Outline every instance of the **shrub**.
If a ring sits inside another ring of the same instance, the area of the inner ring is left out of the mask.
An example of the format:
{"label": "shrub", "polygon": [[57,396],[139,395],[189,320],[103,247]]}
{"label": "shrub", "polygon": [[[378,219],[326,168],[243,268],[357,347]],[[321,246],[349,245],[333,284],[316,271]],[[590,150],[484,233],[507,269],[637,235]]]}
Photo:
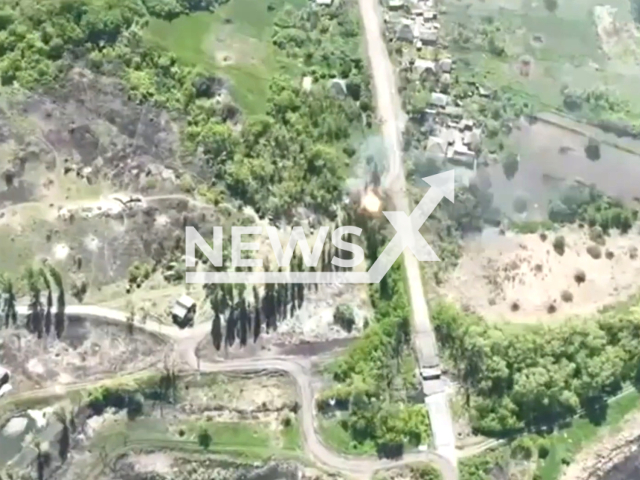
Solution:
{"label": "shrub", "polygon": [[546,459],[549,455],[550,454],[550,450],[549,443],[547,439],[541,438],[538,442],[538,458],[542,459]]}
{"label": "shrub", "polygon": [[588,246],[586,250],[589,255],[590,256],[594,259],[600,259],[602,256],[602,251],[600,247],[597,245],[593,244]]}
{"label": "shrub", "polygon": [[335,308],[333,317],[334,323],[340,326],[341,328],[350,333],[355,325],[355,313],[353,309],[350,305],[344,304],[340,304]]}
{"label": "shrub", "polygon": [[573,301],[573,293],[568,290],[563,290],[561,293],[561,298],[564,302],[569,303]]}
{"label": "shrub", "polygon": [[594,226],[596,227],[591,228],[589,232],[589,239],[596,244],[603,246],[604,246],[606,242],[603,230],[598,226]]}
{"label": "shrub", "polygon": [[553,248],[558,255],[564,255],[566,247],[566,241],[564,237],[565,236],[560,235],[556,237],[555,236],[553,243]]}
{"label": "shrub", "polygon": [[585,153],[588,159],[595,161],[599,160],[601,158],[600,147],[600,142],[593,137],[589,137],[588,142],[585,148]]}
{"label": "shrub", "polygon": [[199,429],[197,436],[197,439],[199,446],[206,450],[209,448],[212,442],[212,437],[206,426],[202,425]]}
{"label": "shrub", "polygon": [[579,285],[585,282],[586,280],[586,273],[581,269],[577,269],[574,273],[574,281]]}

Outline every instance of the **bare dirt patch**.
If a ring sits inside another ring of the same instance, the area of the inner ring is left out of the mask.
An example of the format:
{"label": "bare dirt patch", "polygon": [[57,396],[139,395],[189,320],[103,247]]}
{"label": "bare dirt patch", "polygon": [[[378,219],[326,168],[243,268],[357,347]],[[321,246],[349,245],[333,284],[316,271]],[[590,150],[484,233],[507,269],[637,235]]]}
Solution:
{"label": "bare dirt patch", "polygon": [[200,379],[196,379],[186,382],[181,394],[181,402],[178,407],[183,413],[194,414],[219,411],[224,412],[232,411],[236,413],[244,414],[266,412],[277,412],[290,409],[297,401],[296,385],[289,376],[277,374],[259,376],[245,375],[203,375]]}
{"label": "bare dirt patch", "polygon": [[[310,285],[305,294],[305,299],[300,309],[293,315],[279,321],[275,329],[268,331],[263,324],[262,332],[255,343],[251,338],[245,346],[236,341],[232,345],[225,347],[224,341],[219,351],[214,348],[213,341],[210,336],[203,339],[198,348],[197,354],[202,360],[216,361],[229,358],[247,358],[266,353],[295,356],[316,356],[346,347],[352,340],[361,334],[366,318],[371,315],[371,308],[367,295],[366,287],[362,285],[319,285],[317,292],[314,286]],[[356,324],[351,332],[347,332],[334,323],[333,316],[335,309],[339,304],[347,304],[353,306],[356,319]],[[210,318],[212,315],[205,312],[203,316]]]}
{"label": "bare dirt patch", "polygon": [[146,333],[138,331],[129,336],[124,326],[94,321],[90,322],[75,316],[68,316],[65,330],[61,339],[57,341],[53,332],[49,338],[38,339],[35,335],[23,329],[1,329],[0,334],[0,356],[3,365],[12,372],[12,385],[16,391],[70,384],[83,380],[91,380],[144,369],[158,364],[170,347],[166,345],[158,338]]}
{"label": "bare dirt patch", "polygon": [[[625,235],[614,234],[606,239],[606,245],[601,252],[610,251],[609,255],[595,258],[586,251],[593,243],[589,238],[587,229],[573,227],[550,233],[544,242],[538,234],[521,235],[510,233],[506,235],[486,235],[466,242],[463,249],[463,257],[443,288],[444,293],[459,303],[491,319],[506,319],[524,322],[540,320],[552,320],[574,315],[591,314],[604,306],[626,298],[637,291],[640,272],[640,262],[634,258],[634,247],[640,241],[640,237],[637,233]],[[564,236],[564,250],[561,255],[554,246],[554,239]]]}

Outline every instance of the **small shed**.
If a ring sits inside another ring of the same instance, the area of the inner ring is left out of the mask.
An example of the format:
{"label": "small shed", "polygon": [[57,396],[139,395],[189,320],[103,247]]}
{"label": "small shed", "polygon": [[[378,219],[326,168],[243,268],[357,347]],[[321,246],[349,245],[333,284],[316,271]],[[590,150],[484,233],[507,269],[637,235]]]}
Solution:
{"label": "small shed", "polygon": [[388,9],[392,11],[396,11],[401,9],[405,6],[404,0],[388,0],[387,7]]}
{"label": "small shed", "polygon": [[315,0],[315,2],[317,5],[324,6],[331,6],[333,0]]}
{"label": "small shed", "polygon": [[174,323],[182,327],[184,327],[192,323],[195,315],[196,307],[196,302],[190,297],[186,295],[182,295],[175,303],[171,311],[172,318]]}

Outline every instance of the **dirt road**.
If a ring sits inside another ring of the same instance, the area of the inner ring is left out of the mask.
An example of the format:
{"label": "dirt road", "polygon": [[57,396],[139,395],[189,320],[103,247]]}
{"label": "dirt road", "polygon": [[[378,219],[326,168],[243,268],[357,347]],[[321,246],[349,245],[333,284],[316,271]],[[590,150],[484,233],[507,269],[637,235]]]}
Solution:
{"label": "dirt road", "polygon": [[[387,50],[383,36],[383,27],[378,0],[359,0],[360,11],[364,25],[368,56],[372,71],[377,109],[387,150],[388,170],[384,180],[396,209],[407,213],[411,212],[410,205],[406,192],[406,185],[404,167],[402,159],[402,133],[404,126],[404,118],[395,78],[395,72]],[[429,312],[424,293],[419,261],[406,249],[403,254],[403,260],[407,277],[413,318],[414,344],[418,358],[431,358],[437,355],[437,346],[430,322]],[[451,464],[456,465],[454,428],[446,396],[441,394],[425,398],[425,402],[430,413],[433,435],[437,451],[450,460]]]}
{"label": "dirt road", "polygon": [[[290,375],[296,382],[301,407],[299,412],[306,453],[321,466],[357,478],[370,478],[378,470],[398,467],[417,462],[431,462],[442,471],[445,480],[453,480],[457,478],[455,468],[448,459],[435,452],[420,452],[406,455],[397,460],[382,460],[374,458],[355,458],[343,456],[331,451],[322,441],[315,430],[315,402],[309,371],[293,357],[281,357],[229,360],[219,363],[201,362],[196,355],[196,349],[201,340],[209,335],[210,326],[205,323],[198,324],[194,328],[182,330],[172,325],[165,325],[150,320],[143,324],[135,322],[135,327],[174,341],[179,355],[191,370],[209,373],[215,372],[276,370]],[[66,306],[65,313],[118,323],[127,323],[128,313],[96,306],[84,305]],[[83,382],[77,385],[70,385],[63,388],[57,387],[10,395],[3,402],[11,402],[17,395],[21,399],[36,397],[42,398],[50,394],[58,396],[70,391],[88,387],[99,382]],[[21,316],[27,314],[27,307],[21,306],[16,308]],[[144,372],[131,373],[132,378]]]}

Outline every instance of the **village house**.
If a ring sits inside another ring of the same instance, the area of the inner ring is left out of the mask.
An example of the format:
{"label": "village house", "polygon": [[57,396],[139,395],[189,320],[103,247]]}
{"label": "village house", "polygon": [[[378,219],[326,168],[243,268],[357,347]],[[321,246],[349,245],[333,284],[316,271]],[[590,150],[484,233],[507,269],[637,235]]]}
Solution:
{"label": "village house", "polygon": [[439,137],[433,136],[428,139],[427,143],[426,152],[430,157],[434,158],[441,159],[445,158],[446,154],[447,146],[443,139]]}
{"label": "village house", "polygon": [[409,43],[413,43],[414,39],[414,34],[413,29],[411,24],[405,21],[403,21],[398,27],[396,31],[396,40]]}
{"label": "village house", "polygon": [[439,61],[439,69],[441,73],[450,73],[452,69],[452,61],[450,58],[446,58]]}
{"label": "village house", "polygon": [[405,4],[404,0],[388,0],[387,4],[387,8],[392,11],[397,11],[403,9],[403,8]]}
{"label": "village house", "polygon": [[413,66],[414,71],[418,74],[421,79],[424,77],[431,75],[435,75],[436,71],[436,64],[432,61],[421,59],[416,59]]}
{"label": "village house", "polygon": [[429,25],[422,25],[416,24],[414,27],[414,37],[418,40],[424,45],[429,46],[433,46],[437,45],[438,39],[438,31],[433,27]]}
{"label": "village house", "polygon": [[449,101],[449,96],[441,93],[435,92],[437,93],[432,93],[430,100],[431,104],[444,109],[448,105]]}

